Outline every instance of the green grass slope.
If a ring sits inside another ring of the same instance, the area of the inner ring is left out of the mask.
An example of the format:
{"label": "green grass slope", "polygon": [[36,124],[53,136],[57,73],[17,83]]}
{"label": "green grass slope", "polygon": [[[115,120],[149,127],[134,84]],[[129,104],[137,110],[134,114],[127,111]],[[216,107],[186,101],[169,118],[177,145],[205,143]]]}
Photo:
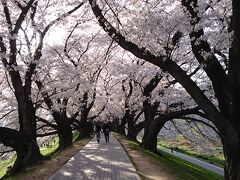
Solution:
{"label": "green grass slope", "polygon": [[[221,176],[208,170],[196,165],[179,158],[172,155],[163,151],[159,151],[160,155],[159,154],[155,154],[149,151],[147,151],[145,150],[144,152],[146,156],[150,156],[152,158],[156,159],[166,166],[166,167],[171,174],[176,177],[182,180],[221,180],[225,179]],[[131,141],[130,142],[133,146],[133,144],[137,147],[138,147],[138,143]]]}

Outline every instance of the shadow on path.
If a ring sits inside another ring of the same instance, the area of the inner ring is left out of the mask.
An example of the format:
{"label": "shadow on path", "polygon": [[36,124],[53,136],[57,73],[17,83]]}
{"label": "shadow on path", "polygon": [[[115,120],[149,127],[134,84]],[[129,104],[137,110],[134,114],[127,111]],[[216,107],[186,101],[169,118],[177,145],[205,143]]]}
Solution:
{"label": "shadow on path", "polygon": [[96,141],[95,137],[80,151],[73,157],[60,169],[51,177],[50,176],[49,180],[67,180],[74,179],[78,180],[82,179],[87,180],[130,180],[140,180],[140,179],[134,167],[122,147],[116,139],[111,134],[110,138],[110,142],[108,143],[105,142],[101,134],[101,139],[99,145]]}

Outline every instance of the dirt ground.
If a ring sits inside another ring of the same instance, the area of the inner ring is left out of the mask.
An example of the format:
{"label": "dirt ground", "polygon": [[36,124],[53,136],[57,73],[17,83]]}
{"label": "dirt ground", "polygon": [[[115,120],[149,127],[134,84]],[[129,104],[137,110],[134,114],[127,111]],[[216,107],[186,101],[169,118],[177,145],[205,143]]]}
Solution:
{"label": "dirt ground", "polygon": [[[115,134],[115,136],[120,142],[129,156],[137,170],[142,179],[147,180],[175,180],[176,178],[171,175],[164,166],[158,161],[145,155],[144,154],[140,148],[132,147],[134,146],[130,145],[126,139],[120,136]],[[22,174],[21,174],[16,177],[15,177],[11,179],[24,180],[46,180],[51,176],[62,166],[81,149],[91,140],[89,139],[82,139],[74,144],[73,147],[67,149],[54,155],[51,159],[43,162],[39,165],[32,167],[28,169]]]}
{"label": "dirt ground", "polygon": [[142,179],[147,180],[173,180],[177,179],[177,178],[170,174],[164,165],[162,164],[158,161],[152,158],[145,155],[140,148],[132,147],[134,146],[130,145],[126,139],[118,135],[115,135],[115,136],[119,141],[122,145],[132,161],[139,174]]}

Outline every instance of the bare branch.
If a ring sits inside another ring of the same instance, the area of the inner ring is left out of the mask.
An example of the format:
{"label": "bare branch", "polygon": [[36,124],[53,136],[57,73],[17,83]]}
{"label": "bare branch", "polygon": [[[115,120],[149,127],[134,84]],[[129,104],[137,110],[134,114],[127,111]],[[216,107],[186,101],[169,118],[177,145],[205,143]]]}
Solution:
{"label": "bare branch", "polygon": [[40,122],[42,122],[48,126],[53,128],[56,129],[59,127],[55,124],[53,124],[46,120],[40,117],[37,117],[37,120]]}
{"label": "bare branch", "polygon": [[71,10],[66,13],[63,14],[48,24],[45,28],[42,33],[43,38],[44,37],[50,28],[52,26],[57,22],[64,18],[68,16],[80,8],[84,3],[82,1],[80,4],[75,7]]}
{"label": "bare branch", "polygon": [[12,87],[10,82],[9,81],[7,72],[5,70],[5,74],[8,85],[12,92],[15,93],[14,89]]}
{"label": "bare branch", "polygon": [[105,2],[108,6],[116,18],[119,24],[123,27],[123,26],[120,20],[115,12],[107,1],[108,0],[104,0]]}
{"label": "bare branch", "polygon": [[201,123],[207,126],[208,127],[209,127],[216,132],[216,134],[220,135],[219,134],[219,133],[217,129],[212,125],[202,120],[196,118],[190,117],[182,117],[179,119],[187,120],[191,120],[192,121]]}
{"label": "bare branch", "polygon": [[49,132],[44,134],[38,134],[35,136],[40,137],[44,137],[58,134],[58,131],[51,131],[53,132]]}
{"label": "bare branch", "polygon": [[32,4],[33,4],[35,0],[30,0],[27,4],[22,10],[22,11],[17,20],[15,24],[15,27],[14,27],[12,35],[17,34],[19,30],[20,29],[23,22],[29,10],[32,6]]}
{"label": "bare branch", "polygon": [[7,1],[6,0],[2,0],[2,5],[4,9],[4,12],[7,24],[8,24],[8,29],[10,34],[12,31],[12,21],[10,15],[10,13],[8,8]]}
{"label": "bare branch", "polygon": [[1,121],[3,119],[16,110],[17,109],[13,109],[11,110],[5,114],[1,117],[0,118]]}
{"label": "bare branch", "polygon": [[23,10],[23,6],[16,0],[13,2],[22,10]]}

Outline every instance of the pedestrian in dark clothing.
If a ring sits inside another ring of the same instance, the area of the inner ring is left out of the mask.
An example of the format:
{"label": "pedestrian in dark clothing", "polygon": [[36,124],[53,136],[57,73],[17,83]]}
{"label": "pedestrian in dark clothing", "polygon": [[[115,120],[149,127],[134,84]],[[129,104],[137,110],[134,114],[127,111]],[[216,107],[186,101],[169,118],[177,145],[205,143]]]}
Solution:
{"label": "pedestrian in dark clothing", "polygon": [[102,127],[103,132],[105,137],[105,141],[108,142],[109,142],[109,139],[110,127],[109,123],[104,123]]}

